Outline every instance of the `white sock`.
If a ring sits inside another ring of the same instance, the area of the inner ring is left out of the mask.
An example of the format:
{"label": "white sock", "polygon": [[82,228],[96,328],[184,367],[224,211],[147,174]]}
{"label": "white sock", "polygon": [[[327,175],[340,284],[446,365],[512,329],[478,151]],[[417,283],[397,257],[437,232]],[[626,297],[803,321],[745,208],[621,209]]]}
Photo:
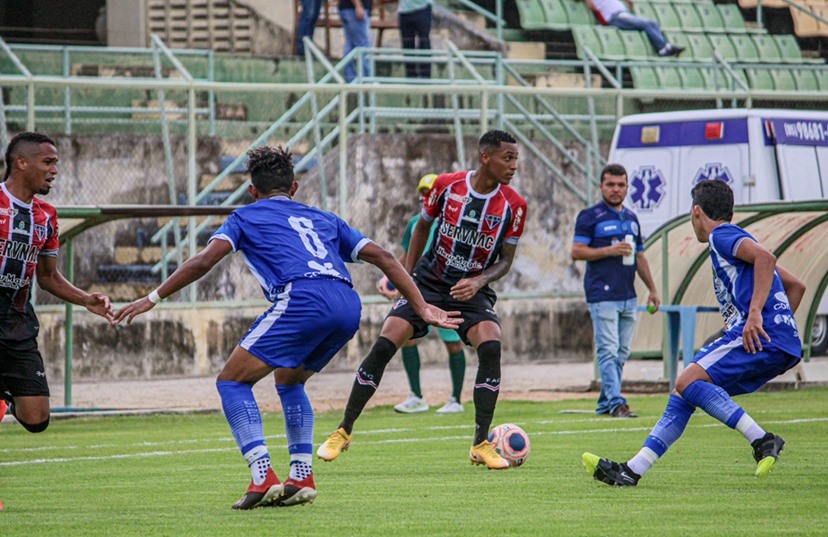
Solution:
{"label": "white sock", "polygon": [[642,449],[632,458],[625,464],[635,473],[642,477],[647,472],[658,459],[659,457],[654,451],[646,447],[642,447]]}
{"label": "white sock", "polygon": [[744,413],[737,423],[735,429],[743,434],[746,439],[751,443],[765,436],[766,431],[759,426],[747,413]]}
{"label": "white sock", "polygon": [[269,455],[266,446],[258,446],[243,455],[248,464],[251,471],[252,480],[255,485],[261,485],[265,480],[267,475],[267,471],[271,466]]}
{"label": "white sock", "polygon": [[302,481],[312,474],[312,457],[308,456],[295,454],[291,457],[292,459],[290,465],[290,478],[295,480]]}

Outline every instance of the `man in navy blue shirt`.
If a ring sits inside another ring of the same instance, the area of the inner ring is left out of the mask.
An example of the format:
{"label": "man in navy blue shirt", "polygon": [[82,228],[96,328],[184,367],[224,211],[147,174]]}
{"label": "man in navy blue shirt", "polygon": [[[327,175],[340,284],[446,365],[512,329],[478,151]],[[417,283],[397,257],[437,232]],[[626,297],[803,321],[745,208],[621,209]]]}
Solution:
{"label": "man in navy blue shirt", "polygon": [[576,221],[575,234],[571,256],[573,260],[586,260],[587,264],[584,286],[588,305],[593,324],[598,366],[602,383],[596,413],[625,418],[638,417],[630,409],[621,392],[623,366],[628,358],[637,315],[637,305],[634,281],[637,272],[649,290],[648,305],[653,312],[657,310],[661,301],[653,280],[647,260],[643,252],[643,243],[637,216],[622,205],[628,190],[627,170],[617,164],[609,164],[602,170],[600,187],[603,201],[580,212]]}

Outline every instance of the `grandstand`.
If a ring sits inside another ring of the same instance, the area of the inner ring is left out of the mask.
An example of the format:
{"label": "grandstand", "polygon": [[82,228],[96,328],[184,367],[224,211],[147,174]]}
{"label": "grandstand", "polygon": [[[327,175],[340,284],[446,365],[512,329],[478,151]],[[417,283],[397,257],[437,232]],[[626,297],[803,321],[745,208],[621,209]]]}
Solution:
{"label": "grandstand", "polygon": [[[658,19],[670,39],[688,48],[680,58],[658,58],[640,33],[599,26],[583,2],[575,0],[439,0],[434,10],[433,51],[401,50],[394,3],[380,2],[372,17],[374,47],[342,57],[335,3],[330,1],[304,58],[292,56],[297,0],[146,0],[138,3],[97,0],[64,17],[51,14],[44,22],[62,30],[49,33],[0,12],[0,142],[19,129],[40,129],[57,136],[66,163],[60,180],[70,188],[56,189],[52,201],[60,206],[137,205],[231,206],[246,202],[243,156],[250,145],[282,143],[292,147],[301,174],[303,199],[344,215],[382,244],[395,244],[402,232],[399,215],[413,210],[412,200],[399,198],[411,176],[421,177],[424,168],[452,169],[473,163],[475,137],[485,128],[501,127],[516,133],[522,148],[522,189],[537,199],[513,274],[499,285],[505,308],[514,308],[512,346],[526,339],[525,330],[550,333],[537,348],[507,348],[512,355],[547,355],[550,348],[578,348],[558,329],[545,331],[549,319],[585,319],[578,308],[581,278],[566,254],[575,213],[596,197],[594,186],[617,118],[635,112],[733,106],[827,107],[828,101],[824,7],[813,2],[766,6],[757,19],[758,8],[730,2],[668,0],[635,2],[636,12]],[[176,218],[171,216],[108,222],[75,237],[76,282],[126,300],[145,293],[205,240],[221,221],[220,217]],[[234,260],[207,282],[176,298],[182,307],[195,302],[230,308],[240,299],[253,303],[259,298],[255,282],[228,277],[243,270]],[[370,62],[373,74],[349,86],[342,82],[343,65],[351,59]],[[374,274],[356,269],[357,290],[384,308],[374,289]],[[431,62],[432,79],[406,80],[405,62]],[[196,367],[200,371],[224,353],[213,347]],[[48,309],[51,299],[37,296],[38,304]],[[45,4],[33,0],[32,13]]]}

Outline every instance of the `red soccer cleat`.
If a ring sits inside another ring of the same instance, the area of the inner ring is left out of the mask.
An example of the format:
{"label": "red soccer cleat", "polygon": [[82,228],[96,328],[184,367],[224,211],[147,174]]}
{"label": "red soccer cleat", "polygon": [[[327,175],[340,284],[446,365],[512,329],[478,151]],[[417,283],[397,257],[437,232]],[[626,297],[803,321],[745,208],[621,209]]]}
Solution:
{"label": "red soccer cleat", "polygon": [[278,507],[284,507],[298,505],[313,502],[317,495],[312,472],[308,477],[300,481],[290,478],[285,483],[281,493],[273,504]]}
{"label": "red soccer cleat", "polygon": [[262,506],[271,505],[282,491],[282,485],[272,468],[268,468],[265,481],[260,485],[255,485],[252,481],[243,497],[232,506],[232,509],[247,510]]}

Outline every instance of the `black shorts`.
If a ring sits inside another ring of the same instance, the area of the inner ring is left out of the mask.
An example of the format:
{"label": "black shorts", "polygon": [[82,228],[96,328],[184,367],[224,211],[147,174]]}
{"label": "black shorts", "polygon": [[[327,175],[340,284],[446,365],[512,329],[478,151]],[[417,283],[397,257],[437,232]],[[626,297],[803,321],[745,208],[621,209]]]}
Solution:
{"label": "black shorts", "polygon": [[18,341],[14,340],[0,339],[0,390],[6,397],[27,396],[49,396],[50,394],[43,359],[38,349],[36,337]]}
{"label": "black shorts", "polygon": [[[463,321],[456,330],[465,344],[472,345],[467,336],[469,329],[483,321],[491,321],[499,325],[499,320],[494,310],[494,305],[497,299],[495,293],[488,287],[482,289],[471,299],[467,301],[458,301],[451,297],[448,289],[439,291],[422,285],[418,282],[418,287],[426,302],[447,311],[460,311]],[[400,298],[393,306],[387,317],[396,317],[404,319],[414,327],[414,332],[412,339],[423,337],[428,334],[428,325],[415,312],[406,299]]]}

